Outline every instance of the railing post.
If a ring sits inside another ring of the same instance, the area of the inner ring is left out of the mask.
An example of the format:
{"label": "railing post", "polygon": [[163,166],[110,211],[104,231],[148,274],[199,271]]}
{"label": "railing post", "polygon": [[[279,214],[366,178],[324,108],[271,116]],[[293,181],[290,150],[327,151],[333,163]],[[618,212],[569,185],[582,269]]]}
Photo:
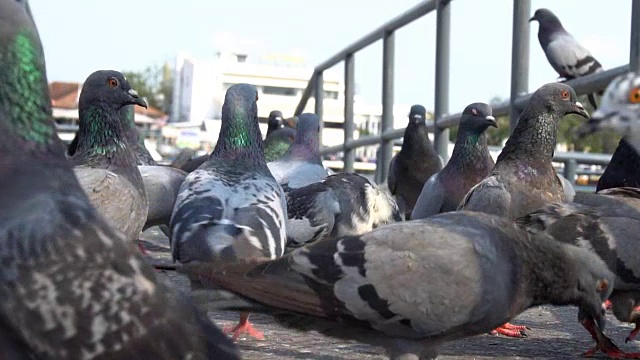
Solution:
{"label": "railing post", "polygon": [[563,175],[571,184],[575,186],[576,181],[577,165],[577,161],[574,159],[569,159],[564,162],[564,171]]}
{"label": "railing post", "polygon": [[631,71],[636,73],[640,71],[640,1],[632,1],[632,12],[631,29],[630,52],[630,58],[629,62]]}
{"label": "railing post", "polygon": [[530,25],[528,21],[530,16],[530,0],[514,0],[513,17],[512,50],[511,84],[510,103],[510,126],[509,130],[511,135],[517,123],[521,112],[515,107],[515,102],[518,96],[528,93],[529,65],[529,33]]}
{"label": "railing post", "polygon": [[324,85],[323,78],[323,72],[321,71],[316,74],[314,85],[315,103],[314,108],[315,106],[315,113],[318,117],[320,119],[319,140],[320,147],[322,147],[322,138],[324,126],[323,115],[323,106],[324,90],[323,83]]}
{"label": "railing post", "polygon": [[[381,133],[384,134],[385,132],[394,128],[394,72],[395,36],[395,32],[386,32],[383,41],[382,88],[382,106]],[[377,183],[383,183],[387,180],[389,169],[389,164],[393,155],[393,139],[382,139],[378,153],[380,157],[376,159],[376,166],[380,169],[376,173],[378,176]]]}
{"label": "railing post", "polygon": [[[353,138],[354,128],[354,100],[355,82],[354,69],[355,65],[354,58],[354,54],[348,54],[345,59],[345,85],[344,120],[344,142],[346,147]],[[354,172],[354,164],[355,156],[353,149],[345,147],[343,162],[344,163],[343,172]]]}
{"label": "railing post", "polygon": [[450,0],[440,0],[437,5],[436,44],[435,79],[435,103],[434,110],[435,114],[434,124],[434,146],[436,151],[442,158],[445,164],[448,160],[449,129],[438,126],[438,121],[449,112],[449,72],[450,50],[450,20],[451,16],[450,5]]}

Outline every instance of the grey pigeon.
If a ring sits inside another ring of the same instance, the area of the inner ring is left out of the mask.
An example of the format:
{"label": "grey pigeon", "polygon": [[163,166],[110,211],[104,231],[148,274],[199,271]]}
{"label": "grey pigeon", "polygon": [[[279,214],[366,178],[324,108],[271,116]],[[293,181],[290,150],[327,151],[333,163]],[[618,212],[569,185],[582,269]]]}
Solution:
{"label": "grey pigeon", "polygon": [[185,178],[187,173],[179,169],[167,166],[138,166],[143,182],[148,202],[148,212],[147,219],[143,229],[158,225],[169,225],[175,202],[181,185]]}
{"label": "grey pigeon", "polygon": [[428,136],[428,131],[426,125],[426,109],[420,105],[413,105],[410,111],[408,124],[404,134],[403,143],[400,152],[393,157],[390,163],[389,172],[387,181],[389,189],[396,198],[398,204],[405,217],[409,218],[425,183],[431,176],[443,168],[442,158],[437,154]]}
{"label": "grey pigeon", "polygon": [[576,94],[570,86],[560,83],[545,84],[535,92],[521,115],[515,128],[497,159],[495,166],[487,178],[471,189],[460,204],[460,209],[490,213],[511,218],[523,216],[550,202],[567,201],[563,184],[552,165],[552,159],[556,144],[558,122],[567,114],[578,114],[588,119],[588,114],[576,99]]}
{"label": "grey pigeon", "polygon": [[631,72],[620,76],[611,81],[604,93],[600,107],[592,116],[589,122],[581,127],[578,131],[581,137],[604,129],[611,129],[623,137],[615,151],[611,160],[597,184],[597,190],[619,187],[640,187],[640,75]]}
{"label": "grey pigeon", "polygon": [[286,126],[275,131],[265,138],[264,143],[265,160],[268,162],[275,161],[281,158],[290,148],[294,141],[296,130],[293,128]]}
{"label": "grey pigeon", "polygon": [[233,360],[241,358],[233,343],[184,297],[159,281],[154,271],[120,233],[109,226],[91,204],[75,177],[72,166],[65,156],[66,148],[56,134],[48,91],[43,50],[27,1],[0,0],[0,160],[0,251],[2,258],[0,265],[0,359],[56,359],[60,360],[97,359],[218,359]]}
{"label": "grey pigeon", "polygon": [[[233,261],[237,259],[262,257],[273,259],[283,254],[285,245],[286,202],[284,193],[269,171],[265,163],[257,114],[257,90],[253,85],[238,84],[230,87],[227,91],[222,109],[222,123],[218,141],[210,159],[186,177],[180,188],[171,219],[171,244],[173,259],[181,263],[196,261]],[[243,331],[255,337],[263,337],[248,321],[248,314],[242,314],[240,323],[232,330],[235,338]]]}
{"label": "grey pigeon", "polygon": [[[539,25],[538,38],[541,46],[549,62],[556,72],[564,79],[569,80],[603,71],[602,65],[595,59],[589,51],[585,48],[569,33],[565,29],[556,15],[549,10],[543,8],[537,10],[529,21],[538,21]],[[589,94],[589,101],[594,108],[597,108],[594,94]]]}
{"label": "grey pigeon", "polygon": [[349,236],[315,243],[296,250],[274,261],[235,263],[188,264],[180,270],[210,286],[223,287],[252,301],[220,306],[260,311],[273,314],[288,326],[308,330],[317,330],[326,335],[356,340],[386,348],[390,359],[435,359],[442,343],[486,332],[511,319],[530,307],[545,304],[579,306],[581,320],[601,325],[604,321],[602,304],[611,292],[614,277],[600,258],[588,250],[555,241],[545,236],[532,237],[509,220],[486,214],[467,212],[449,212],[421,220],[386,225],[359,236]]}
{"label": "grey pigeon", "polygon": [[[533,234],[546,234],[561,242],[580,246],[599,255],[616,275],[613,292],[610,298],[614,314],[620,321],[635,323],[636,327],[625,341],[632,340],[640,329],[640,311],[636,308],[640,303],[640,258],[637,251],[640,241],[640,189],[626,187],[601,190],[597,194],[585,193],[578,193],[572,203],[552,203],[524,217],[516,220],[519,224]],[[639,358],[640,354],[633,356],[625,355],[613,342],[605,343],[600,342],[585,354],[593,354],[600,349],[612,358]],[[596,339],[603,337],[601,331],[585,326]]]}
{"label": "grey pigeon", "polygon": [[82,187],[97,210],[117,229],[124,232],[127,239],[135,242],[142,230],[148,214],[148,202],[142,178],[136,164],[136,159],[125,137],[119,113],[124,106],[135,104],[146,107],[146,104],[131,87],[126,79],[120,72],[108,70],[100,70],[91,74],[85,81],[79,100],[79,139],[76,153],[70,159],[75,165],[75,172]]}
{"label": "grey pigeon", "polygon": [[287,246],[291,248],[299,247],[309,243],[349,235],[359,235],[378,227],[393,222],[402,220],[401,214],[395,201],[385,188],[372,183],[363,176],[353,173],[340,173],[326,177],[324,180],[290,191],[287,195],[287,208],[288,212],[287,229]]}
{"label": "grey pigeon", "polygon": [[486,177],[495,165],[488,149],[487,142],[486,129],[490,126],[497,128],[497,122],[493,116],[491,107],[484,103],[474,103],[467,106],[463,111],[460,121],[455,146],[450,160],[441,171],[431,176],[424,186],[411,215],[411,219],[420,219],[444,212],[455,211],[467,192]]}
{"label": "grey pigeon", "polygon": [[283,117],[282,112],[277,110],[272,110],[274,111],[271,111],[268,117],[268,125],[267,132],[265,136],[265,138],[269,137],[273,132],[283,127]]}
{"label": "grey pigeon", "polygon": [[284,155],[279,159],[275,161],[267,163],[269,169],[275,178],[286,191],[302,187],[320,181],[328,176],[328,171],[324,167],[319,152],[319,141],[320,121],[317,115],[310,113],[304,113],[299,116],[294,142]]}
{"label": "grey pigeon", "polygon": [[[135,114],[134,105],[126,105],[119,111],[124,133],[130,148],[134,154],[138,165],[157,165],[157,164],[146,148],[144,142],[144,137],[140,136],[136,128],[134,118]],[[74,155],[77,150],[77,146],[80,132],[77,131],[74,138],[68,147],[67,152],[69,156]]]}

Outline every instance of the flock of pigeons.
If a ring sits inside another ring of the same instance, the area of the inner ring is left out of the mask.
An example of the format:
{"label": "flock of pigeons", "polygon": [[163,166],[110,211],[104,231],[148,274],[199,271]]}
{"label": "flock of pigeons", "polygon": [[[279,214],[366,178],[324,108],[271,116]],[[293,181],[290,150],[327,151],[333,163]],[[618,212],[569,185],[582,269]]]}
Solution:
{"label": "flock of pigeons", "polygon": [[[57,136],[53,121],[42,46],[27,0],[0,0],[0,209],[0,359],[240,359],[240,353],[225,333],[264,336],[248,322],[250,311],[267,313],[288,326],[385,347],[391,359],[434,359],[443,342],[488,332],[523,337],[527,328],[507,322],[531,306],[546,304],[578,306],[578,318],[597,344],[586,354],[602,351],[611,357],[640,358],[640,354],[624,353],[604,333],[606,304],[619,320],[637,324],[627,340],[633,339],[640,328],[640,257],[635,255],[640,227],[639,153],[640,149],[640,75],[629,73],[611,82],[598,108],[581,130],[582,135],[610,128],[624,136],[595,193],[576,193],[551,165],[559,120],[572,113],[589,118],[571,87],[561,83],[546,84],[535,92],[495,164],[487,149],[486,128],[497,126],[489,105],[475,102],[464,109],[452,158],[445,166],[428,141],[424,106],[412,107],[402,149],[391,163],[388,190],[355,173],[333,173],[323,166],[319,153],[319,117],[308,113],[286,122],[279,111],[271,112],[264,142],[258,124],[256,87],[246,84],[233,85],[226,93],[219,139],[212,154],[183,163],[181,169],[155,164],[135,129],[133,106],[147,106],[119,71],[96,71],[86,79],[79,100],[80,126],[76,138],[67,149]],[[238,295],[218,307],[241,311],[239,324],[222,332],[194,303],[159,278],[136,241],[143,230],[158,224],[169,237],[178,270],[190,278],[192,289],[226,290]],[[532,19],[540,21],[540,41],[552,65],[565,79],[581,76],[601,68],[585,49],[567,55],[564,49],[575,42],[549,10],[540,9]]]}

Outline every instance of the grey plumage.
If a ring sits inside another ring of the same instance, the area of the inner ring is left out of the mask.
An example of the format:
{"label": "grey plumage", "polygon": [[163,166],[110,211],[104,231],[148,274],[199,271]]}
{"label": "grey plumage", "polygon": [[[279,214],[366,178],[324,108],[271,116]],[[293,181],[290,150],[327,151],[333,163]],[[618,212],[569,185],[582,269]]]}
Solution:
{"label": "grey plumage", "polygon": [[485,212],[512,218],[523,216],[550,202],[570,201],[565,195],[572,193],[563,187],[563,182],[558,176],[552,165],[552,159],[556,144],[558,122],[567,114],[574,113],[588,118],[588,114],[576,99],[576,94],[570,86],[560,83],[551,83],[543,86],[534,93],[520,117],[517,125],[498,158],[495,166],[487,178],[471,189],[460,204],[459,209]]}
{"label": "grey plumage", "polygon": [[314,329],[327,335],[351,339],[386,347],[391,359],[435,359],[443,342],[483,333],[516,316],[529,307],[548,303],[556,305],[578,305],[582,318],[603,325],[602,303],[610,293],[613,276],[601,259],[587,250],[554,241],[546,237],[531,237],[511,221],[486,214],[466,212],[450,212],[421,220],[386,225],[360,236],[352,236],[318,242],[296,250],[275,261],[229,264],[188,264],[179,270],[211,286],[220,286],[255,302],[230,305],[273,314],[288,326],[307,330]]}
{"label": "grey plumage", "polygon": [[254,86],[241,84],[229,87],[223,104],[222,124],[218,142],[210,159],[186,177],[180,188],[171,219],[173,259],[182,263],[197,260],[209,261],[216,258],[257,257],[275,258],[283,254],[285,242],[285,223],[286,205],[284,193],[269,171],[264,160],[262,141],[257,118],[257,92]]}
{"label": "grey plumage", "polygon": [[166,166],[138,166],[143,182],[149,205],[147,218],[144,229],[157,225],[169,225],[172,212],[181,185],[187,174],[182,170]]}
{"label": "grey plumage", "polygon": [[455,211],[467,192],[486,177],[495,165],[488,149],[485,131],[490,126],[497,127],[496,121],[492,114],[492,108],[486,103],[474,103],[467,106],[462,113],[455,145],[451,158],[444,168],[439,172],[431,176],[424,186],[412,212],[411,219],[419,219],[444,212]]}
{"label": "grey plumage", "polygon": [[420,105],[411,106],[409,117],[409,122],[405,131],[401,151],[391,159],[387,181],[390,192],[394,195],[399,206],[405,217],[409,217],[426,181],[435,173],[443,168],[443,161],[436,152],[428,136],[428,131],[426,125],[426,109]]}
{"label": "grey plumage", "polygon": [[610,162],[598,182],[597,190],[623,186],[640,187],[640,75],[631,72],[620,76],[611,81],[604,93],[600,107],[592,116],[588,123],[584,124],[578,131],[580,136],[582,136],[606,129],[612,129],[619,135],[623,137],[614,153]]}
{"label": "grey plumage", "polygon": [[287,228],[287,247],[298,247],[313,242],[349,235],[359,235],[385,224],[401,220],[401,214],[395,201],[386,189],[370,182],[363,176],[353,173],[340,173],[329,176],[321,181],[293,190],[287,194],[287,209],[288,213]]}
{"label": "grey plumage", "polygon": [[143,260],[138,252],[121,234],[110,226],[91,204],[74,175],[72,166],[65,156],[65,147],[58,137],[51,112],[51,100],[48,93],[43,50],[27,1],[0,0],[0,94],[0,206],[3,210],[0,214],[0,298],[0,359],[30,359],[39,358],[67,360],[108,359],[239,359],[239,355],[233,344],[185,298],[159,282],[153,269]]}
{"label": "grey plumage", "polygon": [[[578,193],[572,203],[552,203],[516,221],[533,234],[547,234],[561,242],[577,245],[595,253],[601,257],[616,276],[613,292],[610,298],[615,316],[621,321],[636,323],[636,329],[640,328],[640,313],[634,310],[635,306],[640,305],[640,258],[637,252],[640,229],[640,188],[614,188],[600,191],[596,194]],[[620,351],[614,346],[598,349],[607,352]],[[635,336],[635,330],[630,339]]]}
{"label": "grey plumage", "polygon": [[115,228],[121,230],[130,241],[136,240],[142,230],[148,214],[148,201],[141,176],[137,167],[137,162],[125,136],[120,116],[120,112],[124,106],[136,104],[146,107],[145,101],[138,96],[120,72],[108,70],[100,70],[91,74],[85,81],[79,100],[79,137],[77,150],[70,159],[76,166],[74,170],[78,180],[94,206]]}
{"label": "grey plumage", "polygon": [[[547,9],[537,9],[530,21],[538,21],[539,25],[538,38],[541,46],[549,62],[556,72],[564,79],[569,80],[603,71],[602,65],[596,60],[590,52],[579,43],[570,33],[565,30],[557,16]],[[593,107],[597,108],[595,97],[591,93],[589,100]]]}
{"label": "grey plumage", "polygon": [[320,181],[328,176],[328,172],[322,164],[319,152],[319,140],[320,120],[317,115],[309,113],[304,113],[299,116],[294,142],[284,155],[279,159],[275,161],[267,163],[269,169],[278,183],[282,185],[285,190],[299,188]]}

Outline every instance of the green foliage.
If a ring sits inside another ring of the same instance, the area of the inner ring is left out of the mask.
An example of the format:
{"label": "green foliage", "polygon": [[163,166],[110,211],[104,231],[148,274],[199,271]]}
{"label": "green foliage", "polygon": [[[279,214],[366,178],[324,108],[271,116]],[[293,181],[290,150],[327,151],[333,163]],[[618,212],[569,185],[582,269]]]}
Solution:
{"label": "green foliage", "polygon": [[[585,123],[585,119],[577,115],[568,115],[559,123],[558,132],[558,143],[567,144],[568,151],[583,151],[595,153],[613,153],[615,150],[620,140],[620,136],[611,131],[605,131],[593,134],[580,139],[574,135],[578,127]],[[491,128],[487,129],[488,139],[489,146],[501,146],[503,142],[509,135],[509,116],[497,117],[498,129]],[[579,99],[589,113],[593,113],[594,110],[589,103],[585,95]],[[454,142],[457,134],[457,128],[451,128],[450,135],[450,140]],[[493,98],[488,102],[492,106],[505,101],[499,98]]]}
{"label": "green foliage", "polygon": [[148,104],[165,112],[169,112],[170,108],[170,103],[172,98],[173,82],[171,76],[171,72],[167,65],[160,66],[156,65],[151,65],[140,71],[122,71],[129,82],[132,88],[137,91],[140,96],[146,99]]}

